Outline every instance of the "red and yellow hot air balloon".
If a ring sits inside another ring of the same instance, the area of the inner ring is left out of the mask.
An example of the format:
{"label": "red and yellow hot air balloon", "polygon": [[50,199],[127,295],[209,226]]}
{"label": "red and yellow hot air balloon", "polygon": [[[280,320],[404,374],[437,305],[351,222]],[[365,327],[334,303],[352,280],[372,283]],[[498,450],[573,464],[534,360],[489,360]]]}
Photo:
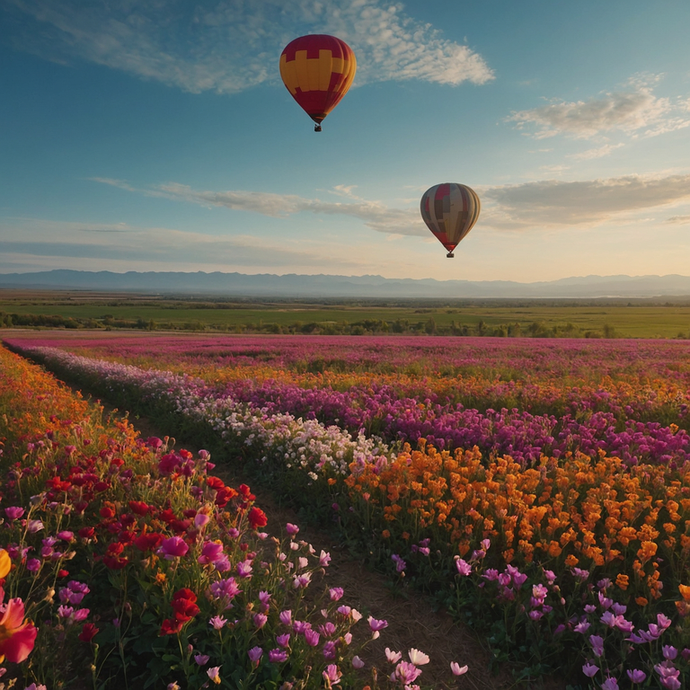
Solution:
{"label": "red and yellow hot air balloon", "polygon": [[321,122],[341,100],[351,86],[356,70],[356,59],[353,51],[343,40],[322,33],[296,38],[285,47],[280,58],[280,71],[284,84],[297,102],[315,122],[315,131],[321,131]]}
{"label": "red and yellow hot air balloon", "polygon": [[444,183],[433,186],[424,193],[421,200],[421,214],[424,221],[431,231],[448,251],[447,258],[454,258],[453,251],[458,244],[469,232],[477,221],[480,211],[480,201],[478,195],[468,186],[455,183]]}

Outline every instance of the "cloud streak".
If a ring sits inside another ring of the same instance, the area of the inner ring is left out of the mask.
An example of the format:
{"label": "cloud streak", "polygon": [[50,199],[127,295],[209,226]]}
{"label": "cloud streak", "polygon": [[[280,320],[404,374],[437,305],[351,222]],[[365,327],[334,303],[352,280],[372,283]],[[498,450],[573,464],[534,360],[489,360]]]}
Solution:
{"label": "cloud streak", "polygon": [[690,174],[655,177],[637,175],[571,182],[548,180],[489,188],[484,191],[484,197],[490,202],[486,220],[495,227],[514,228],[596,225],[628,214],[690,202]]}
{"label": "cloud streak", "polygon": [[604,133],[621,132],[634,138],[655,136],[690,126],[690,110],[686,101],[655,96],[651,85],[646,81],[633,79],[624,90],[608,93],[600,97],[584,101],[569,102],[565,101],[553,101],[547,105],[532,109],[512,113],[507,120],[516,123],[516,128],[537,139],[543,139],[561,135],[577,138],[588,139]]}
{"label": "cloud streak", "polygon": [[[631,215],[690,202],[690,174],[661,176],[630,175],[621,177],[576,181],[543,180],[519,184],[477,188],[482,200],[482,211],[478,225],[500,229],[526,230],[541,228],[562,228],[576,226],[596,226],[610,220],[624,220]],[[96,181],[146,195],[211,207],[219,207],[278,218],[304,213],[332,216],[344,216],[358,219],[371,229],[384,234],[429,238],[429,232],[421,219],[418,206],[396,208],[377,201],[366,200],[354,195],[352,186],[340,185],[331,191],[348,200],[335,202],[292,195],[237,190],[225,191],[202,191],[177,183],[168,183],[148,188],[137,189],[125,182],[103,178],[93,178]],[[685,223],[689,217],[678,215],[665,222]]]}
{"label": "cloud streak", "polygon": [[161,197],[211,207],[222,207],[234,210],[256,213],[272,217],[284,217],[304,212],[320,215],[345,216],[353,217],[363,221],[365,225],[378,232],[427,237],[428,231],[420,218],[418,209],[399,209],[390,207],[378,201],[367,201],[351,195],[351,187],[340,185],[334,191],[354,200],[345,202],[335,202],[304,198],[297,195],[277,194],[273,193],[235,190],[231,191],[200,191],[179,183],[168,183],[149,188],[137,189],[125,182],[106,178],[91,178],[95,181],[118,187],[128,191],[137,191],[149,196]]}
{"label": "cloud streak", "polygon": [[191,5],[183,0],[116,0],[106,3],[83,0],[8,0],[8,6],[23,28],[17,39],[17,47],[54,60],[67,62],[77,58],[171,85],[193,93],[213,90],[219,93],[235,93],[266,82],[277,83],[278,59],[283,47],[296,36],[305,33],[333,33],[347,41],[358,56],[357,84],[393,80],[419,80],[455,86],[466,81],[481,84],[493,79],[493,73],[481,56],[468,47],[444,38],[440,31],[405,14],[402,7],[379,0],[354,0],[345,4],[332,0],[263,0],[259,2],[229,0]]}

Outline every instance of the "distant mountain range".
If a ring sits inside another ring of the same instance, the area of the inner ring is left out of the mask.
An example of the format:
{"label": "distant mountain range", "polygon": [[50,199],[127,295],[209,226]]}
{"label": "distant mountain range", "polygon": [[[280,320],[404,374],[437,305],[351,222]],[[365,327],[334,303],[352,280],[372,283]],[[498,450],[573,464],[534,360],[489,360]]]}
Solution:
{"label": "distant mountain range", "polygon": [[387,279],[376,275],[355,276],[275,274],[248,275],[239,273],[133,272],[122,273],[63,270],[52,270],[43,272],[0,274],[0,288],[71,289],[97,291],[117,291],[181,295],[202,294],[232,297],[361,298],[432,298],[451,299],[474,298],[636,298],[690,296],[690,276],[673,275],[632,277],[627,275],[574,277],[552,281],[525,283],[509,281],[482,281],[418,279]]}

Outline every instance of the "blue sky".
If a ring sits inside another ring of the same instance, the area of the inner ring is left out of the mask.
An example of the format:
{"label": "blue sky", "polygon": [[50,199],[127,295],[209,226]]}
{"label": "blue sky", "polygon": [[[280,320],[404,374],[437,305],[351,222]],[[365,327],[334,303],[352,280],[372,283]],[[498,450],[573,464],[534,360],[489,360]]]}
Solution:
{"label": "blue sky", "polygon": [[[327,274],[446,279],[542,281],[578,275],[690,274],[690,6],[687,0],[580,0],[573,2],[499,0],[408,2],[309,0],[216,0],[212,3],[165,0],[0,0],[0,273],[55,269]],[[356,83],[317,133],[280,81],[277,62],[284,45],[305,33],[330,33],[347,41],[358,57]],[[462,182],[476,190],[482,201],[481,218],[450,259],[419,217],[419,198],[426,189],[440,182]]]}

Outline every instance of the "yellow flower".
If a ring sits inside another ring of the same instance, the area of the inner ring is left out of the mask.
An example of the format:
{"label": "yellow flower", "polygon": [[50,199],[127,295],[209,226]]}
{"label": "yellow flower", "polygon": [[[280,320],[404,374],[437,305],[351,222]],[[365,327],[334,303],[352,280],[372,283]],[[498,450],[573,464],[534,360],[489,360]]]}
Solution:
{"label": "yellow flower", "polygon": [[12,563],[10,557],[8,553],[5,549],[0,549],[0,578],[5,578],[11,570]]}

